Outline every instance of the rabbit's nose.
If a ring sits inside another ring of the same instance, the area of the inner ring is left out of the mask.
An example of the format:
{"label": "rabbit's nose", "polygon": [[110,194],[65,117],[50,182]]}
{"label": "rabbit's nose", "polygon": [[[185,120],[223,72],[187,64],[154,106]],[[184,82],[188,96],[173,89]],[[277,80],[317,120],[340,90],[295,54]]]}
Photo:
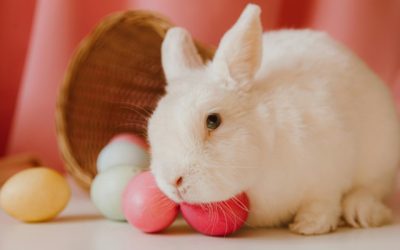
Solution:
{"label": "rabbit's nose", "polygon": [[183,177],[181,176],[177,178],[175,182],[175,186],[178,187],[182,185],[183,181]]}

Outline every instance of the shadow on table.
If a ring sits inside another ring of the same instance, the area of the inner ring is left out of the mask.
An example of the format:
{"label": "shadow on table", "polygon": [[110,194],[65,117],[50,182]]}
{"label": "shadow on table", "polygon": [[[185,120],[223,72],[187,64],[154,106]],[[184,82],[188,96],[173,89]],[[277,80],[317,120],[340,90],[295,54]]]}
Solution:
{"label": "shadow on table", "polygon": [[58,217],[48,223],[60,223],[58,222],[67,223],[71,223],[89,221],[100,220],[104,219],[104,217],[98,214],[79,214],[75,215],[66,215]]}
{"label": "shadow on table", "polygon": [[178,235],[176,236],[188,235],[197,234],[197,232],[184,222],[183,219],[179,218],[172,225],[164,231],[161,233],[164,235],[173,236]]}

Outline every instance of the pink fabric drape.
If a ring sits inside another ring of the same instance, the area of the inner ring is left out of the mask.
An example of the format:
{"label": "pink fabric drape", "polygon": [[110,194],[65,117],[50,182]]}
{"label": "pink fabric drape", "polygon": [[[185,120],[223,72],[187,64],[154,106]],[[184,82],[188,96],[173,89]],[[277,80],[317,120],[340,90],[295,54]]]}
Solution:
{"label": "pink fabric drape", "polygon": [[33,14],[34,2],[33,0],[27,0],[25,3],[26,8],[20,9],[19,3],[17,1],[9,0],[0,0],[0,87],[0,156],[5,152],[6,146],[9,136],[9,132],[11,128],[11,121],[13,117],[17,96],[20,84],[22,71],[23,71],[25,55],[28,47],[31,24]]}
{"label": "pink fabric drape", "polygon": [[56,96],[65,68],[74,49],[79,42],[103,16],[115,11],[130,9],[149,9],[162,13],[178,25],[186,28],[198,39],[206,43],[217,44],[221,36],[233,23],[248,2],[258,3],[263,8],[262,21],[266,30],[288,27],[293,28],[312,28],[326,31],[352,49],[372,67],[393,90],[398,100],[400,100],[400,0],[306,0],[302,1],[284,0],[191,0],[119,0],[109,1],[87,0],[59,0],[55,1],[39,0],[20,1],[10,0],[0,0],[0,52],[2,61],[0,65],[0,154],[26,151],[38,154],[46,164],[58,169],[63,169],[56,143],[54,116]]}

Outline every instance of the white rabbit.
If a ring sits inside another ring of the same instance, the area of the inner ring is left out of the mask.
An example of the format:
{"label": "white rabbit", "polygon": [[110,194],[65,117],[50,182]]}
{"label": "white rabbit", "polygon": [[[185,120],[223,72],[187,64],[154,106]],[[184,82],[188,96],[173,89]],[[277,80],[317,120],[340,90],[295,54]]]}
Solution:
{"label": "white rabbit", "polygon": [[200,57],[188,32],[181,28],[172,28],[168,32],[162,46],[162,62],[167,82],[167,93],[160,101],[149,122],[148,132],[152,155],[151,168],[161,189],[172,199],[178,202],[200,203],[225,200],[241,192],[246,192],[250,200],[250,211],[248,224],[252,226],[277,226],[290,224],[291,231],[307,235],[327,233],[336,229],[341,217],[352,227],[374,227],[390,222],[391,212],[382,201],[391,193],[400,156],[400,129],[394,103],[388,90],[382,81],[355,55],[324,33],[308,30],[286,30],[262,33],[259,6],[250,4],[245,9],[236,23],[223,37],[212,61],[204,64]]}

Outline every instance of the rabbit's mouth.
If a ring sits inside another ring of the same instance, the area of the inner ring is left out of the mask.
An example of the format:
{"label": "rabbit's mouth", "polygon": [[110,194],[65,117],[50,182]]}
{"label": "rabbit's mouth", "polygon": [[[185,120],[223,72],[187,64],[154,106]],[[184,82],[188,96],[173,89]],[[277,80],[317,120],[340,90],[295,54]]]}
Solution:
{"label": "rabbit's mouth", "polygon": [[178,188],[175,190],[177,191],[173,193],[179,198],[179,203],[181,202],[185,202],[184,195],[180,189]]}

